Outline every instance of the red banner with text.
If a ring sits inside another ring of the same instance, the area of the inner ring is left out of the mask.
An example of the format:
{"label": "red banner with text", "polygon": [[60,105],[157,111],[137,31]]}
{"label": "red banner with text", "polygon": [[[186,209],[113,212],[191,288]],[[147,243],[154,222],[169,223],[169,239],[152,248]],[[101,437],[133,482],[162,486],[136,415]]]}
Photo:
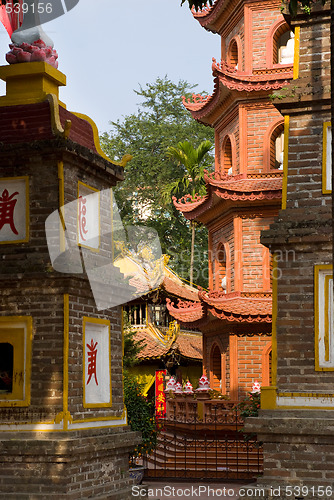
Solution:
{"label": "red banner with text", "polygon": [[166,399],[164,391],[164,379],[166,374],[166,370],[158,370],[157,372],[156,370],[155,381],[155,403],[156,415],[159,416],[164,416],[166,412]]}

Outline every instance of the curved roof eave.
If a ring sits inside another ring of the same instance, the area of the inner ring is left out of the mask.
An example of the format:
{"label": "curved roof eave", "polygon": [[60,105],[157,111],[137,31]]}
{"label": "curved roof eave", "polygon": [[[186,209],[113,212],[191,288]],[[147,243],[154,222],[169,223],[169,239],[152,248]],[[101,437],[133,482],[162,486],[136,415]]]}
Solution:
{"label": "curved roof eave", "polygon": [[213,33],[218,33],[217,27],[214,26],[215,21],[217,20],[222,10],[225,6],[227,0],[215,0],[212,6],[206,6],[201,10],[196,12],[194,9],[192,12],[194,17],[200,24],[204,28]]}

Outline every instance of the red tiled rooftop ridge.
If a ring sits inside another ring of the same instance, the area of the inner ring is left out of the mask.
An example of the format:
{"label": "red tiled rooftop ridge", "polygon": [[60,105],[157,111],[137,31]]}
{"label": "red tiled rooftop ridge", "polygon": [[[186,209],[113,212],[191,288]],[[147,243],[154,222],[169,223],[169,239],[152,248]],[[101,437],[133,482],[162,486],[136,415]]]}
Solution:
{"label": "red tiled rooftop ridge", "polygon": [[189,195],[184,196],[178,200],[173,196],[174,206],[188,218],[193,219],[212,205],[213,196],[227,200],[236,201],[281,200],[282,184],[282,179],[283,175],[282,171],[275,171],[266,173],[252,174],[239,174],[234,176],[226,175],[221,175],[218,171],[210,173],[205,172],[204,179],[206,183],[207,195],[201,197],[197,195],[193,197]]}
{"label": "red tiled rooftop ridge", "polygon": [[218,318],[237,323],[244,322],[248,323],[252,322],[261,322],[270,323],[272,311],[272,296],[271,292],[234,292],[226,294],[215,291],[208,291],[201,290],[199,293],[200,302],[195,303],[179,301],[177,306],[169,300],[167,302],[167,307],[170,313],[174,318],[183,323],[194,323],[205,318],[208,312]]}
{"label": "red tiled rooftop ridge", "polygon": [[167,354],[171,349],[179,351],[182,356],[191,359],[202,360],[202,335],[198,333],[192,333],[181,331],[178,334],[176,340],[173,339],[169,342],[165,343],[161,340],[153,333],[152,326],[147,326],[147,327],[136,330],[135,339],[137,341],[143,341],[144,348],[142,350],[138,355],[138,359],[142,360],[149,359],[157,359]]}
{"label": "red tiled rooftop ridge", "polygon": [[183,104],[193,115],[195,119],[200,120],[207,115],[213,110],[220,100],[222,95],[228,91],[233,92],[269,92],[280,89],[288,84],[293,76],[293,71],[292,66],[279,66],[272,68],[264,68],[248,73],[240,71],[227,64],[225,61],[217,62],[214,57],[212,60],[212,72],[214,80],[214,88],[212,94],[207,96],[203,96],[199,94],[192,94],[191,98],[183,97]]}

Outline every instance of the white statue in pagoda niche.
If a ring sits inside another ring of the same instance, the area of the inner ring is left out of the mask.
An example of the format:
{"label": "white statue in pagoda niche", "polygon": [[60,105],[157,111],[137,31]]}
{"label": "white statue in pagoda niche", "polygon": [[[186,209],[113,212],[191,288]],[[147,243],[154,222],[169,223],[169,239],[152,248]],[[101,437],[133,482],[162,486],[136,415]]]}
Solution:
{"label": "white statue in pagoda niche", "polygon": [[7,0],[6,6],[2,7],[0,19],[10,36],[13,43],[9,45],[11,50],[6,55],[6,61],[10,64],[41,61],[46,62],[56,68],[59,66],[57,61],[58,55],[53,48],[53,42],[44,31],[41,26],[40,15],[38,9],[41,4],[45,9],[48,4],[48,9],[52,9],[53,3],[41,3],[37,0],[20,0],[16,4],[11,0]]}
{"label": "white statue in pagoda niche", "polygon": [[282,45],[279,50],[280,54],[279,61],[280,64],[293,64],[294,56],[294,51],[295,35],[293,31],[287,33],[281,37],[282,39],[285,37],[289,37],[286,41],[286,43],[282,44]]}

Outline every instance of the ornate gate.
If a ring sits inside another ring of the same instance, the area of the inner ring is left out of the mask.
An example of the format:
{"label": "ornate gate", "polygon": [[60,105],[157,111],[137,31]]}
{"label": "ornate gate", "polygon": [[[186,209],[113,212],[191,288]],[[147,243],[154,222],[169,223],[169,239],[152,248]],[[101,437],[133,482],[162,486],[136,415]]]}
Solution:
{"label": "ornate gate", "polygon": [[[201,402],[194,402],[192,412],[185,403],[176,402],[168,416],[157,418],[157,425],[159,429],[158,443],[156,448],[152,454],[144,458],[145,478],[166,478],[227,479],[253,479],[262,473],[263,462],[262,447],[255,437],[242,433],[243,421],[240,416],[237,405],[232,402],[220,401],[216,405],[212,400],[209,412],[207,405],[201,418]],[[180,411],[184,404],[184,413]]]}

